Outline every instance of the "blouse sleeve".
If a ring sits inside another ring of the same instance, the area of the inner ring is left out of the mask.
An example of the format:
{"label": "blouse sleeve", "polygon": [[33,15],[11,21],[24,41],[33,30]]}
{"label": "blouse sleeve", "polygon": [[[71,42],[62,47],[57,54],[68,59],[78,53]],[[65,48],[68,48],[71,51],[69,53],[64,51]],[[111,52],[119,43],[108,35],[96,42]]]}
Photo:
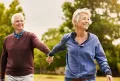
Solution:
{"label": "blouse sleeve", "polygon": [[66,45],[65,44],[68,38],[69,37],[65,34],[61,39],[59,43],[54,46],[52,50],[48,55],[50,56],[54,56],[55,53],[66,50]]}
{"label": "blouse sleeve", "polygon": [[102,71],[107,75],[112,75],[112,73],[107,61],[107,58],[106,57],[103,49],[100,42],[99,41],[98,39],[98,43],[95,50],[96,51],[95,58],[97,61]]}

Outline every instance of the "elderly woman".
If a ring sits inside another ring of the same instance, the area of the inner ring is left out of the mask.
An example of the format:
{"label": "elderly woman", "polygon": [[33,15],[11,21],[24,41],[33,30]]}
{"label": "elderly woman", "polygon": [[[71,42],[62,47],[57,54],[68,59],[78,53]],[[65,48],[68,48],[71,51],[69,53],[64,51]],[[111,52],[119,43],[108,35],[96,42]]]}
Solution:
{"label": "elderly woman", "polygon": [[107,81],[113,81],[112,74],[109,65],[108,65],[106,57],[100,42],[97,36],[91,33],[86,31],[91,23],[90,16],[91,18],[91,14],[89,9],[85,8],[81,9],[78,9],[74,12],[72,20],[72,22],[74,26],[75,32],[72,32],[64,35],[59,43],[55,46],[54,47],[47,58],[48,59],[46,59],[49,64],[53,61],[53,57],[56,53],[67,49],[66,64],[65,81],[95,81],[96,73],[96,65],[94,60],[98,60],[97,61],[101,69],[105,74],[107,78]]}

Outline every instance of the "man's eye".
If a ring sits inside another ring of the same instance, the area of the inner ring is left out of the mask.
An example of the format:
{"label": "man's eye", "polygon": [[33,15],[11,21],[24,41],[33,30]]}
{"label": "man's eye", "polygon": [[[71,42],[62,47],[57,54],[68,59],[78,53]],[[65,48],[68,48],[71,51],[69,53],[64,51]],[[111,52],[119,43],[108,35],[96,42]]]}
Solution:
{"label": "man's eye", "polygon": [[20,21],[23,22],[23,20]]}
{"label": "man's eye", "polygon": [[18,22],[20,21],[15,21]]}

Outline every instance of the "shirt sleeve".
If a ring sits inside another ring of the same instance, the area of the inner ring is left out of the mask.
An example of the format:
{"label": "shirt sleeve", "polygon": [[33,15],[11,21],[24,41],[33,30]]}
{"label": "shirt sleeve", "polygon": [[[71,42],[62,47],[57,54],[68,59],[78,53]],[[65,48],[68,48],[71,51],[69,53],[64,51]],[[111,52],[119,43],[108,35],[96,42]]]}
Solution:
{"label": "shirt sleeve", "polygon": [[112,73],[107,61],[107,58],[106,57],[103,49],[100,42],[98,40],[98,45],[96,47],[95,52],[96,50],[95,58],[97,61],[102,71],[107,75],[112,75]]}
{"label": "shirt sleeve", "polygon": [[0,68],[0,79],[4,79],[5,77],[5,72],[7,63],[7,59],[8,55],[5,44],[5,41],[4,41],[2,53],[0,63],[1,61],[0,65],[1,63]]}
{"label": "shirt sleeve", "polygon": [[59,43],[54,46],[51,52],[50,51],[48,55],[50,56],[54,56],[55,53],[65,50],[66,48],[65,44],[67,40],[67,36],[65,35],[64,35]]}
{"label": "shirt sleeve", "polygon": [[45,43],[41,42],[38,38],[34,33],[32,33],[31,38],[33,48],[37,48],[44,53],[47,54],[51,51],[50,50]]}

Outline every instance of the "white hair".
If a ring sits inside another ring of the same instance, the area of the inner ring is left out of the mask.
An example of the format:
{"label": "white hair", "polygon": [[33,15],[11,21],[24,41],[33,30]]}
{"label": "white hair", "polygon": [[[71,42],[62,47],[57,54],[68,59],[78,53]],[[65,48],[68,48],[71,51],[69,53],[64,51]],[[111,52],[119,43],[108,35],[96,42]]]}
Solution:
{"label": "white hair", "polygon": [[[76,26],[75,23],[75,21],[78,23],[80,17],[80,13],[87,13],[89,17],[90,18],[91,16],[91,14],[90,9],[84,8],[82,9],[78,9],[73,13],[72,22],[74,26]],[[89,24],[93,23],[92,22],[91,19],[90,19],[89,20]]]}
{"label": "white hair", "polygon": [[22,13],[16,13],[12,16],[11,21],[12,25],[14,22],[14,20],[16,16],[21,16],[24,20],[25,18]]}

